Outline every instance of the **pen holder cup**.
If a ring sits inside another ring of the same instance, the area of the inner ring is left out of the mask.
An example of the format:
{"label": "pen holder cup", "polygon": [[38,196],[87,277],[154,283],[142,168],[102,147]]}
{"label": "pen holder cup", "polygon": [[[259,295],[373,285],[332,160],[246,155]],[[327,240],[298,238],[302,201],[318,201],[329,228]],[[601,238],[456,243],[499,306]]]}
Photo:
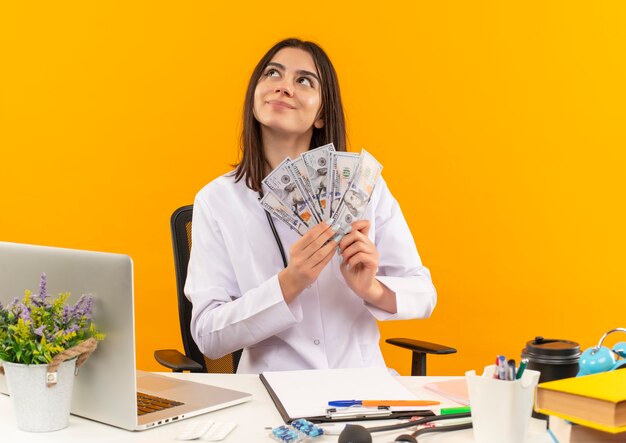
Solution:
{"label": "pen holder cup", "polygon": [[491,365],[484,368],[483,376],[477,376],[474,370],[466,372],[473,426],[474,438],[477,443],[523,443],[525,440],[533,407],[535,388],[539,380],[540,372],[532,370],[525,370],[520,379],[511,381],[501,380],[493,378],[495,365]]}

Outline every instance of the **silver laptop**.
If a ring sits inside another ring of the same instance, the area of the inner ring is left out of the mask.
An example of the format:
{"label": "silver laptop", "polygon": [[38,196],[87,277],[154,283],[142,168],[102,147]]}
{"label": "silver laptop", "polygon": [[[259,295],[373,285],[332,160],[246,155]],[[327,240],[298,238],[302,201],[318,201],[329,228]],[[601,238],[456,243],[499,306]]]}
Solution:
{"label": "silver laptop", "polygon": [[[107,337],[99,344],[98,348],[80,369],[75,381],[71,412],[76,415],[129,430],[142,430],[245,402],[251,398],[251,394],[203,384],[180,380],[136,370],[133,295],[133,267],[131,258],[125,255],[0,242],[0,302],[7,304],[16,297],[23,298],[25,288],[38,293],[41,273],[46,272],[48,293],[55,295],[62,292],[71,292],[70,301],[75,302],[83,293],[94,296],[94,323]],[[138,409],[138,397],[139,393],[171,401],[172,406],[162,410],[149,412],[151,407],[142,407],[141,414]],[[8,393],[4,376],[0,376],[0,392]]]}

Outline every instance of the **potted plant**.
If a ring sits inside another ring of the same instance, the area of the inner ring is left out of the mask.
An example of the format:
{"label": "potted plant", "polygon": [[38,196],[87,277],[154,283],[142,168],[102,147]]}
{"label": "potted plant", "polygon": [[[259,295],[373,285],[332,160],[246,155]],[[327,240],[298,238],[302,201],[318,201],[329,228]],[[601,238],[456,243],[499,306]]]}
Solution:
{"label": "potted plant", "polygon": [[0,372],[4,371],[15,409],[18,428],[23,430],[37,432],[59,430],[68,425],[74,374],[95,349],[98,341],[104,338],[91,321],[93,298],[83,294],[75,304],[68,304],[69,292],[59,294],[56,298],[49,297],[46,288],[46,276],[44,272],[41,276],[39,293],[35,294],[27,289],[22,300],[16,298],[6,306],[0,306]]}

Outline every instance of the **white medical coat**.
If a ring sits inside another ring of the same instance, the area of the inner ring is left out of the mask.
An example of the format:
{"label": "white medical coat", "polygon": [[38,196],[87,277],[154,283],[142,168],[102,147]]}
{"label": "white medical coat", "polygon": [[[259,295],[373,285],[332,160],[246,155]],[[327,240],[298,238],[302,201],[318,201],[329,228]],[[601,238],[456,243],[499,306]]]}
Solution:
{"label": "white medical coat", "polygon": [[[411,234],[398,205],[381,176],[363,218],[371,220],[370,239],[375,243],[380,255],[377,279],[396,293],[397,313],[391,314],[365,302],[348,287],[339,269],[339,254],[335,255],[314,283],[289,304],[284,301],[277,274],[284,268],[277,244],[256,193],[247,187],[244,179],[236,183],[231,175],[227,174],[209,183],[197,194],[194,205],[192,229],[192,246],[185,293],[193,304],[191,332],[200,350],[210,358],[217,358],[244,347],[237,373],[259,373],[264,371],[385,366],[379,344],[380,336],[376,320],[390,320],[424,318],[430,315],[436,304],[436,292],[427,269],[422,265]],[[275,218],[276,229],[288,256],[291,245],[301,237]]]}

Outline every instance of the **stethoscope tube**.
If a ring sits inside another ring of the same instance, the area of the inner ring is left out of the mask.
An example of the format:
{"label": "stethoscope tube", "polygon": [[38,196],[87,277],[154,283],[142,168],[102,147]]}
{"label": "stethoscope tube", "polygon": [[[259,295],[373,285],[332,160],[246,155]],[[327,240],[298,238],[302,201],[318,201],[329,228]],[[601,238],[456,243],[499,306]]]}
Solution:
{"label": "stethoscope tube", "polygon": [[[390,425],[368,428],[358,425],[347,425],[341,433],[338,440],[339,443],[371,443],[371,433],[395,430],[411,427],[435,421],[471,417],[471,413],[462,413],[458,414],[431,416],[416,420]],[[426,428],[416,431],[411,435],[407,434],[403,434],[397,437],[395,441],[402,442],[417,442],[415,436],[430,432],[441,432],[468,429],[472,427],[472,423],[463,423],[463,424],[444,426],[437,428]]]}
{"label": "stethoscope tube", "polygon": [[471,412],[464,413],[443,415],[439,415],[429,416],[421,419],[390,425],[369,428],[365,428],[372,432],[380,432],[405,428],[436,421],[451,419],[471,417]]}
{"label": "stethoscope tube", "polygon": [[[278,246],[283,263],[284,267],[287,268],[288,264],[282,241],[281,241],[272,218],[268,211],[264,210],[266,216],[272,232]],[[263,198],[263,192],[259,192],[259,200]]]}
{"label": "stethoscope tube", "polygon": [[394,440],[395,442],[410,443],[417,443],[417,436],[428,433],[454,431],[468,429],[472,428],[472,422],[461,424],[437,427],[430,427],[417,430],[410,434],[403,434],[399,436]]}

